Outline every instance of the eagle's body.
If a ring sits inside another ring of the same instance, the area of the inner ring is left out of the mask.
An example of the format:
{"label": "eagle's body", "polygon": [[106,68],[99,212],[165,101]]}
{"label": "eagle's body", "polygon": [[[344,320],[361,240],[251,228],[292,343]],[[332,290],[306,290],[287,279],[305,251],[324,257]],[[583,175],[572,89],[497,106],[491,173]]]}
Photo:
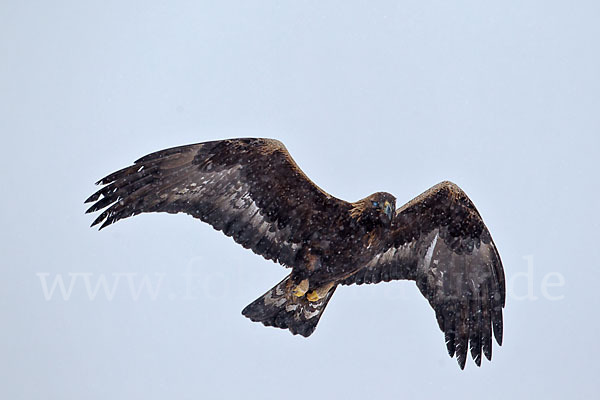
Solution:
{"label": "eagle's body", "polygon": [[337,199],[316,186],[298,167],[282,144],[272,139],[232,139],[177,147],[150,154],[99,181],[104,186],[86,201],[95,203],[87,212],[108,208],[95,220],[93,225],[103,222],[102,228],[121,219],[144,212],[185,212],[208,223],[255,253],[293,269],[289,276],[243,310],[243,315],[266,325],[289,329],[293,334],[310,335],[337,286],[404,279],[414,280],[436,312],[439,326],[445,333],[449,354],[457,356],[460,366],[464,368],[469,342],[474,360],[480,365],[482,350],[490,360],[492,330],[500,345],[502,338],[502,312],[505,297],[504,274],[498,254],[488,231],[471,201],[456,185],[445,181],[395,211],[395,197],[388,193],[379,192],[353,203]]}

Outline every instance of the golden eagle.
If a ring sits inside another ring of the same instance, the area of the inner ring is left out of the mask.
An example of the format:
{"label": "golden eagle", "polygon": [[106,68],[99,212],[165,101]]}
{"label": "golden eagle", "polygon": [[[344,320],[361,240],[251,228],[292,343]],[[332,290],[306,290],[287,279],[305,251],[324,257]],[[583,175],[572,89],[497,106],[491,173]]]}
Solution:
{"label": "golden eagle", "polygon": [[94,203],[86,212],[93,212],[106,208],[91,225],[101,224],[100,229],[117,221],[144,212],[186,213],[207,223],[257,254],[291,268],[290,275],[242,311],[243,315],[265,325],[286,329],[306,337],[312,334],[327,304],[338,285],[371,284],[396,280],[414,280],[435,311],[439,327],[444,333],[449,356],[456,355],[460,368],[464,368],[469,345],[472,357],[477,365],[481,364],[481,352],[490,360],[492,353],[492,332],[498,344],[502,343],[502,312],[505,302],[505,280],[501,261],[490,234],[474,205],[463,191],[450,181],[440,183],[396,210],[395,197],[388,193],[378,192],[352,203],[335,198],[314,184],[299,168],[281,142],[272,139],[247,138],[215,141],[182,146],[155,152],[139,159],[132,165],[107,176],[96,183],[104,186],[85,201]]}

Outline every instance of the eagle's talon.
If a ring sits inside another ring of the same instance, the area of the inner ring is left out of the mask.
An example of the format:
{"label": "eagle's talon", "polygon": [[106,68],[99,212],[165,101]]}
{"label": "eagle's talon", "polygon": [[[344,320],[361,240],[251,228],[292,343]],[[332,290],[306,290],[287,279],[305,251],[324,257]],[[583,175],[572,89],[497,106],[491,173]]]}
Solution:
{"label": "eagle's talon", "polygon": [[326,297],[330,290],[334,285],[331,281],[330,283],[326,284],[315,289],[306,294],[307,299],[311,302],[313,302],[317,301]]}
{"label": "eagle's talon", "polygon": [[306,294],[307,299],[311,302],[314,302],[319,300],[320,298],[318,292],[315,290],[313,290]]}
{"label": "eagle's talon", "polygon": [[302,297],[305,295],[309,288],[309,283],[308,279],[304,279],[293,289],[292,293],[297,297]]}

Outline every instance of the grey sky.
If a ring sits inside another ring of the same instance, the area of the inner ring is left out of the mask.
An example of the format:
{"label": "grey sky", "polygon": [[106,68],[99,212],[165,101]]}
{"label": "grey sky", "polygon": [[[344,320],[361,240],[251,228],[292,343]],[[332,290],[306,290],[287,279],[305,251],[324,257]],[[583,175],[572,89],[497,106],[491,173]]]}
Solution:
{"label": "grey sky", "polygon": [[[345,1],[170,1],[5,1],[0,4],[0,124],[3,145],[0,247],[3,277],[0,281],[0,398],[13,399],[303,398],[307,395],[320,397],[373,398],[590,398],[598,395],[599,264],[598,163],[600,123],[600,4],[596,1],[391,1],[369,2]],[[282,140],[306,174],[329,193],[352,201],[379,190],[392,192],[401,204],[445,178],[459,184],[474,201],[491,232],[501,254],[509,284],[505,321],[505,343],[478,369],[470,359],[464,372],[449,358],[432,310],[411,281],[339,289],[309,340],[251,322],[240,314],[242,308],[277,283],[288,271],[251,253],[206,225],[182,215],[144,215],[123,221],[101,232],[87,228],[94,218],[84,214],[83,200],[95,190],[92,182],[152,151],[183,144],[237,136],[267,136]],[[67,301],[56,291],[47,301],[42,284],[58,277],[76,282]],[[91,301],[85,286],[86,278],[93,288],[100,277],[118,283],[112,298],[101,291]],[[159,287],[156,293],[130,291],[145,277]]]}

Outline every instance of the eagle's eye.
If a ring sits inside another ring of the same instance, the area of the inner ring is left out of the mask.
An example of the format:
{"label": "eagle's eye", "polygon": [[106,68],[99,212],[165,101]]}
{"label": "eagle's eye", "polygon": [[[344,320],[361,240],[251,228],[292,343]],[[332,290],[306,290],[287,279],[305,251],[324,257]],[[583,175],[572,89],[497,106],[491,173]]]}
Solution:
{"label": "eagle's eye", "polygon": [[379,203],[376,201],[372,201],[373,208],[374,207],[376,208],[379,207]]}

